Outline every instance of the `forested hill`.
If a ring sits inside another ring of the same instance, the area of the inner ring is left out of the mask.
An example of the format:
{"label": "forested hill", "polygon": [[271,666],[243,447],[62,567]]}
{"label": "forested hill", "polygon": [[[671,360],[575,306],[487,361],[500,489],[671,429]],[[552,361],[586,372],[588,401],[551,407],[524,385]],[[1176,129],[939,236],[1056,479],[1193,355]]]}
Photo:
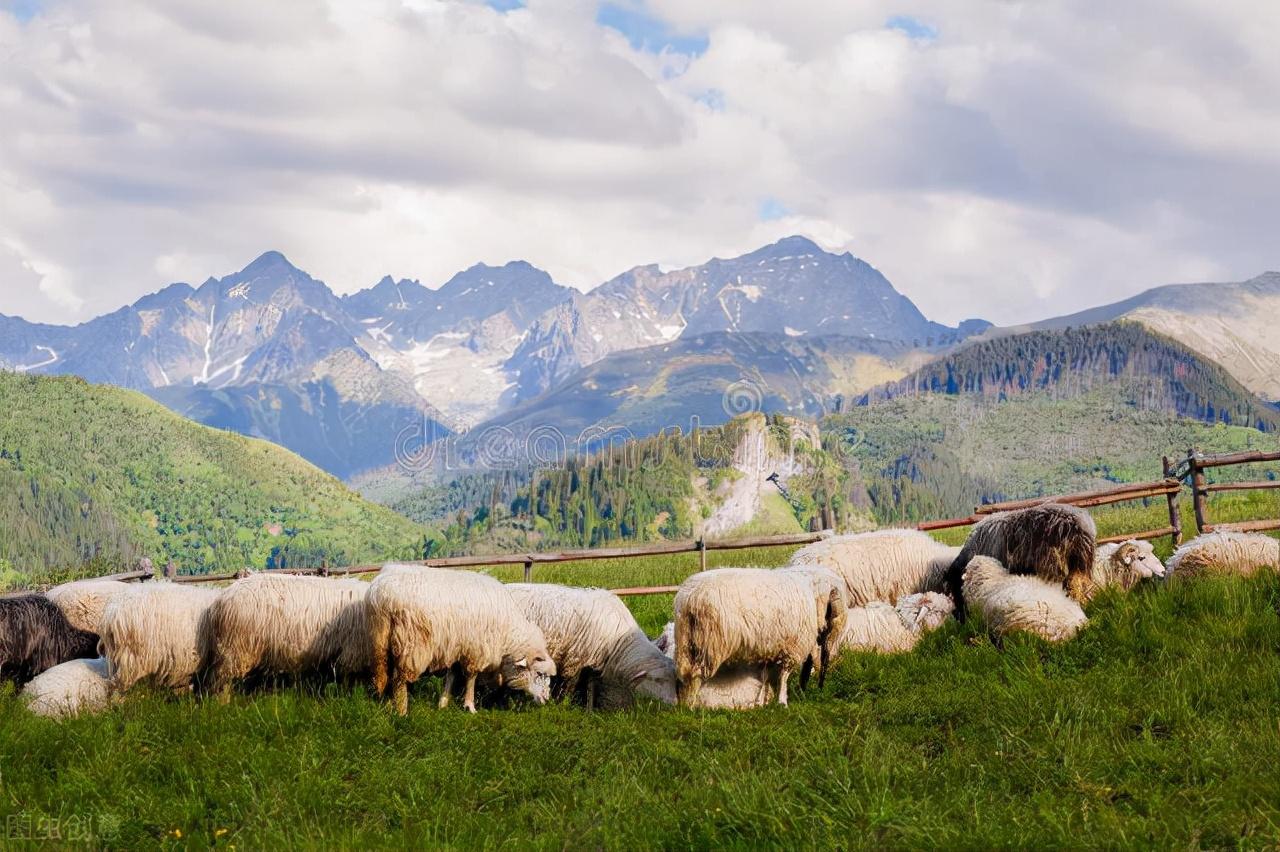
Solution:
{"label": "forested hill", "polygon": [[910,395],[927,394],[968,394],[998,401],[1039,391],[1052,399],[1072,399],[1121,378],[1140,388],[1136,404],[1207,422],[1246,426],[1266,431],[1280,430],[1280,413],[1260,400],[1219,366],[1177,342],[1130,321],[1105,325],[1036,332],[980,342],[931,362],[905,378],[873,390],[858,400],[863,405]]}
{"label": "forested hill", "polygon": [[46,577],[109,572],[133,567],[143,555],[160,564],[171,556],[183,572],[356,561],[409,556],[422,547],[419,528],[409,520],[360,498],[337,480],[279,446],[188,422],[138,393],[109,386],[92,385],[73,377],[39,377],[0,372],[0,583],[5,576]]}

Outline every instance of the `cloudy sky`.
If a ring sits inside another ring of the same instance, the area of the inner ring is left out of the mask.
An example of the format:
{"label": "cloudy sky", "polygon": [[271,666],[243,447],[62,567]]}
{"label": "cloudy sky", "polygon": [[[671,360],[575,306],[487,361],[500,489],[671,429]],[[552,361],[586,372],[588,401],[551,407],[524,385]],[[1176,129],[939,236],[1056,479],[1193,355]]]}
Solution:
{"label": "cloudy sky", "polygon": [[1280,266],[1280,3],[1269,0],[894,0],[697,0],[493,0],[489,3],[430,0],[98,0],[0,0],[0,313],[71,323],[117,307],[168,282],[227,275],[271,247],[341,292],[367,287],[386,273],[436,286],[463,266],[523,257],[584,290],[640,262],[682,266],[745,251],[784,235],[798,232],[875,264],[932,318],[950,322],[977,314],[1004,324],[1074,310],[1172,281],[1243,279]]}

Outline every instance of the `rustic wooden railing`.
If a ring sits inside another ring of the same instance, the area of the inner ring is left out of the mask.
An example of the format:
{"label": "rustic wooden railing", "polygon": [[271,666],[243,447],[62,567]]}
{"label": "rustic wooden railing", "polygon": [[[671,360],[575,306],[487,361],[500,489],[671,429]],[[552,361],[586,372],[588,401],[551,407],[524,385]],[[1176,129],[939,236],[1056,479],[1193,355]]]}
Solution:
{"label": "rustic wooden railing", "polygon": [[[1243,452],[1213,455],[1199,454],[1193,449],[1181,460],[1162,459],[1164,479],[1123,485],[1093,491],[983,504],[966,517],[927,521],[916,524],[916,530],[933,531],[971,526],[990,514],[1053,502],[1088,508],[1123,502],[1165,497],[1170,523],[1165,527],[1099,538],[1099,544],[1134,539],[1153,539],[1169,536],[1175,547],[1182,543],[1183,534],[1179,503],[1184,478],[1190,482],[1197,529],[1200,533],[1216,530],[1267,531],[1280,529],[1280,519],[1265,519],[1232,523],[1212,524],[1209,520],[1207,497],[1211,493],[1247,490],[1280,489],[1280,481],[1208,483],[1204,470],[1227,466],[1280,461],[1280,452]],[[703,539],[635,546],[476,556],[441,557],[411,562],[428,566],[462,568],[513,565],[522,565],[524,580],[532,581],[534,565],[608,559],[624,559],[698,552],[700,569],[707,569],[707,552],[809,544],[831,534],[827,533],[807,533],[708,541]],[[264,573],[340,576],[376,573],[382,565],[370,564],[340,567],[296,568],[273,569]],[[194,575],[177,574],[172,562],[162,571],[165,577],[177,583],[226,582],[246,575],[249,571]],[[677,586],[647,586],[614,589],[621,596],[674,593]],[[119,573],[103,579],[139,581],[151,578],[156,573],[148,569]]]}
{"label": "rustic wooden railing", "polygon": [[[916,528],[923,531],[933,531],[968,526],[976,523],[986,516],[998,512],[1027,508],[1052,502],[1087,508],[1134,500],[1165,496],[1168,504],[1170,523],[1166,527],[1100,538],[1099,543],[1117,542],[1132,539],[1151,539],[1170,536],[1175,547],[1181,543],[1182,535],[1178,501],[1182,486],[1180,480],[1167,477],[1156,481],[1130,484],[1102,490],[986,504],[976,507],[972,515],[966,517],[920,522]],[[1166,461],[1165,470],[1170,471]]]}
{"label": "rustic wooden railing", "polygon": [[[523,565],[525,582],[532,581],[533,565],[607,559],[646,557],[697,552],[700,556],[700,570],[706,570],[706,552],[808,544],[822,539],[825,533],[804,533],[711,541],[703,540],[670,542],[636,547],[582,549],[553,552],[445,557],[422,560],[399,560],[406,563],[438,567],[463,568],[508,565]],[[274,573],[335,576],[342,576],[375,573],[381,569],[380,563],[333,568],[296,568],[274,569]],[[246,571],[217,574],[169,576],[174,582],[185,583],[220,582],[236,579]],[[676,591],[675,585],[616,589],[615,593],[623,596],[668,593]],[[125,579],[124,575],[117,575],[116,579]]]}
{"label": "rustic wooden railing", "polygon": [[1207,481],[1205,470],[1245,464],[1267,463],[1280,461],[1280,452],[1267,452],[1251,451],[1221,454],[1200,454],[1193,449],[1188,449],[1187,458],[1180,464],[1185,465],[1192,490],[1194,512],[1198,531],[1202,533],[1218,530],[1231,530],[1241,532],[1262,532],[1280,529],[1280,519],[1263,519],[1239,522],[1214,524],[1209,517],[1208,495],[1212,493],[1236,491],[1280,489],[1280,480],[1270,480],[1243,482],[1212,483]]}

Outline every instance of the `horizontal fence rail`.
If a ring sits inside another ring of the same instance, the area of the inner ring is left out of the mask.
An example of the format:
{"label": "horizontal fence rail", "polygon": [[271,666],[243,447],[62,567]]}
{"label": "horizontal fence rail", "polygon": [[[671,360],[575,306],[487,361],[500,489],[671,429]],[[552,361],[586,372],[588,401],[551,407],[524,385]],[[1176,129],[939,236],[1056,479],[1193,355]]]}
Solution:
{"label": "horizontal fence rail", "polygon": [[1184,464],[1191,483],[1194,512],[1198,531],[1204,533],[1216,531],[1261,532],[1280,530],[1280,519],[1264,519],[1214,524],[1210,518],[1208,496],[1215,493],[1280,489],[1280,481],[1271,480],[1218,483],[1211,483],[1207,479],[1204,471],[1233,465],[1268,463],[1280,461],[1280,452],[1249,451],[1220,454],[1199,454],[1193,448],[1188,450]]}
{"label": "horizontal fence rail", "polygon": [[[1027,508],[1053,502],[1088,508],[1129,501],[1165,497],[1169,514],[1169,526],[1098,538],[1099,544],[1136,539],[1150,540],[1170,536],[1175,547],[1183,541],[1179,501],[1184,479],[1189,480],[1198,533],[1223,530],[1250,532],[1280,531],[1280,518],[1210,524],[1206,497],[1211,493],[1280,489],[1280,480],[1209,483],[1203,471],[1227,466],[1280,461],[1280,452],[1250,451],[1211,455],[1201,454],[1192,449],[1180,460],[1162,459],[1164,478],[1078,493],[990,503],[979,506],[967,517],[921,521],[914,528],[925,532],[968,527],[995,513]],[[701,570],[706,570],[708,552],[811,544],[833,534],[826,532],[751,537],[716,541],[700,539],[635,546],[487,555],[472,555],[398,561],[432,567],[463,568],[522,565],[526,582],[531,580],[534,565],[609,559],[624,559],[698,553]],[[326,576],[346,576],[375,573],[382,569],[380,563],[337,567],[267,569],[257,573]],[[178,583],[203,583],[226,582],[248,575],[249,570],[212,574],[178,574],[172,562],[162,570],[165,578]],[[677,586],[638,586],[611,590],[620,597],[675,593]],[[142,568],[98,578],[125,581],[144,581],[158,574],[145,559]]]}

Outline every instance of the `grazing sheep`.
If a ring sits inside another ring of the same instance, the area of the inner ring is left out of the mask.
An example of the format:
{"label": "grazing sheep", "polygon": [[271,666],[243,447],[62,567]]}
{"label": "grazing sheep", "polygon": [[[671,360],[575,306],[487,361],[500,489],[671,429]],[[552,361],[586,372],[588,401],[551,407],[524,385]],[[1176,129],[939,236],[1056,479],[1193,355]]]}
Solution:
{"label": "grazing sheep", "polygon": [[282,574],[254,574],[231,583],[211,606],[208,617],[211,666],[211,689],[225,703],[233,685],[251,673],[299,675],[318,672],[345,677],[368,675],[372,665],[372,646],[365,598],[371,584],[358,580]]}
{"label": "grazing sheep", "polygon": [[1087,600],[1091,593],[1091,574],[1095,553],[1096,527],[1089,513],[1079,508],[1062,504],[1046,503],[1029,508],[992,514],[978,522],[973,528],[963,548],[946,571],[946,586],[956,605],[956,617],[963,622],[966,614],[962,575],[975,556],[988,556],[997,560],[1013,574],[1033,574],[1046,581],[1066,588],[1069,595],[1077,601]]}
{"label": "grazing sheep", "polygon": [[810,575],[803,572],[744,568],[720,568],[694,574],[682,583],[675,597],[675,658],[680,704],[695,707],[701,685],[716,675],[724,664],[739,663],[758,666],[763,680],[772,679],[779,704],[787,704],[787,684],[790,674],[813,656],[816,645],[825,658],[840,634],[833,629],[833,607],[830,598],[817,596]]}
{"label": "grazing sheep", "polygon": [[1223,574],[1250,576],[1262,568],[1280,569],[1280,540],[1265,535],[1223,530],[1198,536],[1177,549],[1168,563],[1168,574],[1179,578],[1207,574]]}
{"label": "grazing sheep", "polygon": [[941,544],[924,532],[905,529],[887,529],[868,533],[835,536],[806,546],[795,552],[790,561],[791,565],[814,564],[827,567],[841,577],[846,587],[846,602],[849,607],[861,606],[873,601],[896,603],[899,597],[919,592],[943,590],[943,576],[960,549]]}
{"label": "grazing sheep", "polygon": [[966,598],[979,608],[989,629],[999,638],[1012,631],[1024,631],[1036,634],[1049,641],[1062,641],[1073,637],[1088,621],[1078,602],[1070,598],[1061,586],[1034,576],[1010,574],[994,557],[978,556],[971,561],[964,571],[963,580]]}
{"label": "grazing sheep", "polygon": [[47,670],[27,683],[23,690],[23,696],[30,711],[39,716],[61,719],[77,715],[83,712],[92,713],[106,709],[110,701],[107,660],[101,658],[89,659],[76,659],[62,663]]}
{"label": "grazing sheep", "polygon": [[803,577],[810,585],[818,613],[821,628],[815,647],[803,665],[801,673],[801,686],[805,688],[812,672],[816,670],[819,676],[819,688],[824,687],[827,670],[845,625],[847,609],[845,584],[835,572],[823,566],[811,564],[797,564],[783,567],[777,570]]}
{"label": "grazing sheep", "polygon": [[1143,540],[1132,539],[1119,543],[1109,543],[1098,546],[1094,559],[1086,599],[1081,603],[1086,603],[1099,591],[1105,588],[1116,587],[1124,591],[1130,590],[1142,580],[1151,577],[1164,577],[1166,572],[1165,567],[1155,555],[1151,543]]}
{"label": "grazing sheep", "polygon": [[118,596],[133,588],[132,584],[114,580],[89,579],[70,582],[55,587],[46,592],[46,596],[64,613],[70,623],[78,629],[98,634],[101,629],[101,621],[107,605]]}
{"label": "grazing sheep", "polygon": [[848,649],[886,653],[906,652],[913,649],[925,633],[941,626],[952,613],[953,605],[949,598],[937,592],[927,592],[902,597],[896,606],[875,602],[849,609],[847,621],[838,646],[839,652]]}
{"label": "grazing sheep", "polygon": [[527,692],[539,705],[549,698],[551,677],[557,673],[541,631],[522,614],[513,597],[497,579],[471,572],[388,563],[370,585],[367,598],[373,650],[373,681],[376,691],[384,695],[389,686],[394,706],[399,715],[406,715],[408,704],[407,686],[425,673],[444,672],[445,680],[439,705],[448,706],[456,667],[465,677],[464,708],[475,713],[475,682],[479,674],[493,672],[499,674],[499,685]]}
{"label": "grazing sheep", "polygon": [[[772,687],[761,677],[760,666],[741,664],[729,664],[724,666],[712,677],[704,681],[694,701],[691,706],[708,709],[747,709],[764,706],[773,701],[775,696]],[[675,622],[668,622],[662,634],[654,641],[654,645],[668,657],[673,658],[675,649],[674,632]]]}
{"label": "grazing sheep", "polygon": [[95,634],[75,628],[57,606],[42,595],[23,594],[0,599],[0,676],[21,685],[50,668],[69,660],[95,656],[97,639]]}
{"label": "grazing sheep", "polygon": [[116,597],[107,607],[102,620],[101,651],[108,660],[112,693],[122,693],[145,679],[158,687],[178,691],[189,690],[206,663],[208,610],[220,594],[220,590],[160,581],[141,584]]}
{"label": "grazing sheep", "polygon": [[582,696],[589,708],[595,706],[617,707],[631,705],[634,694],[642,694],[673,705],[677,699],[674,665],[646,636],[623,601],[610,591],[545,584],[510,584],[505,586],[527,618],[541,629],[556,668],[559,691],[572,696]]}

